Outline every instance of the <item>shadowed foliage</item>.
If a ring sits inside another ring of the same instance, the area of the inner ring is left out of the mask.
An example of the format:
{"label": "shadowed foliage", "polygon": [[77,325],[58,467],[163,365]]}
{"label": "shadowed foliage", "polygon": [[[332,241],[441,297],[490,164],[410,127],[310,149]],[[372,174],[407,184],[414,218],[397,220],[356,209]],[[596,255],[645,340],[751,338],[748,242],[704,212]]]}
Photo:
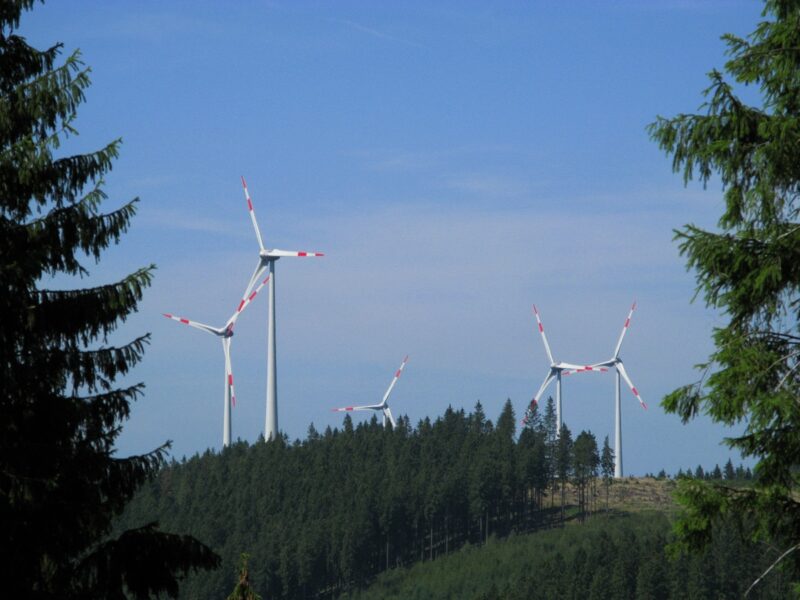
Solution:
{"label": "shadowed foliage", "polygon": [[140,526],[110,539],[111,523],[140,485],[154,475],[163,463],[167,444],[143,456],[115,457],[114,443],[134,401],[143,391],[142,383],[117,387],[114,380],[127,374],[141,359],[148,335],[117,342],[113,333],[135,309],[152,277],[152,266],[135,271],[116,282],[82,289],[79,279],[89,274],[88,264],[99,261],[105,248],[120,241],[135,211],[135,200],[103,214],[99,209],[106,199],[101,183],[118,153],[119,139],[94,152],[74,155],[57,155],[61,143],[76,132],[72,125],[89,83],[89,72],[75,51],[60,62],[61,44],[38,51],[16,33],[23,11],[33,8],[33,0],[8,0],[0,8],[0,316],[0,560],[6,573],[2,592],[8,598],[145,598],[157,593],[178,594],[177,578],[196,568],[214,567],[219,560],[211,550],[192,538],[159,532],[155,525]]}
{"label": "shadowed foliage", "polygon": [[[710,542],[716,521],[727,514],[756,525],[749,535],[781,542],[788,552],[782,566],[800,578],[800,525],[800,506],[796,493],[800,447],[800,225],[798,198],[800,183],[800,3],[796,0],[767,0],[762,21],[747,38],[723,35],[729,57],[723,73],[713,69],[700,113],[659,119],[650,126],[651,137],[672,157],[674,171],[682,173],[686,183],[696,178],[704,184],[718,177],[724,190],[724,209],[715,232],[689,224],[675,233],[682,253],[696,274],[697,290],[708,306],[718,309],[724,324],[714,330],[715,351],[701,368],[701,381],[678,389],[664,399],[664,407],[687,421],[701,412],[726,425],[746,424],[744,435],[726,440],[729,446],[756,460],[754,487],[741,490],[722,483],[713,484],[684,479],[677,494],[687,513],[676,523],[681,545],[699,548]],[[739,95],[744,86],[756,86],[760,92],[760,103],[748,106]]]}

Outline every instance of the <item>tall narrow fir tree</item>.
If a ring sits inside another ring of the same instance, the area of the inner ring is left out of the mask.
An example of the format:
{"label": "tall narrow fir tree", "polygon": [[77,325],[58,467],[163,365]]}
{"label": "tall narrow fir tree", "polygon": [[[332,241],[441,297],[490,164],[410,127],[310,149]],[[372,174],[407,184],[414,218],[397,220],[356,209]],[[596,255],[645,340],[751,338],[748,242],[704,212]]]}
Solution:
{"label": "tall narrow fir tree", "polygon": [[104,214],[99,208],[106,198],[101,185],[118,153],[119,139],[96,151],[70,156],[57,155],[62,140],[75,133],[73,122],[89,82],[89,73],[76,50],[60,63],[61,44],[38,51],[16,33],[23,12],[32,8],[35,0],[10,0],[0,7],[0,316],[0,561],[6,574],[2,590],[8,598],[146,597],[157,592],[177,596],[179,577],[193,569],[215,567],[219,560],[211,550],[193,538],[160,532],[152,523],[110,538],[112,523],[136,489],[162,465],[167,444],[145,455],[116,458],[114,444],[133,402],[142,392],[142,384],[120,387],[113,383],[140,361],[149,336],[143,335],[115,344],[114,331],[134,311],[151,279],[153,266],[142,268],[118,281],[82,288],[74,284],[89,274],[88,263],[99,261],[105,248],[120,241],[135,211],[135,200]]}

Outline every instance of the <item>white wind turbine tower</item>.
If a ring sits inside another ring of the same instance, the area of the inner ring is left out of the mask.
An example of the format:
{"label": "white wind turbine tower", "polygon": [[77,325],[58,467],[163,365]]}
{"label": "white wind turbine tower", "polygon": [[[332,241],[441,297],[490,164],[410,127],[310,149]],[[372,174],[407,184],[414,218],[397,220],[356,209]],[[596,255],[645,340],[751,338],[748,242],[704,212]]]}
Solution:
{"label": "white wind turbine tower", "polygon": [[632,316],[636,308],[636,302],[634,301],[624,324],[619,338],[615,348],[613,357],[608,360],[565,373],[589,371],[606,371],[610,368],[615,368],[615,449],[615,478],[623,477],[622,452],[622,436],[620,386],[620,376],[624,379],[641,406],[646,410],[647,406],[640,396],[639,392],[632,382],[626,371],[622,360],[619,355],[622,342],[630,325]]}
{"label": "white wind turbine tower", "polygon": [[165,317],[213,335],[221,339],[225,360],[224,412],[223,421],[223,446],[229,446],[231,439],[231,405],[235,406],[235,394],[230,352],[231,340],[234,333],[233,329],[237,320],[243,311],[253,300],[268,280],[269,276],[260,283],[260,285],[245,298],[241,300],[236,310],[223,327],[218,328],[167,313],[162,313]]}
{"label": "white wind turbine tower", "polygon": [[[539,313],[536,305],[533,305],[533,310],[550,364],[550,369],[537,393],[531,401],[531,405],[538,403],[549,384],[555,379],[556,381],[556,410],[557,432],[560,432],[562,421],[562,372],[566,375],[572,372],[577,372],[585,370],[590,370],[593,368],[587,366],[583,367],[574,364],[562,362],[556,362],[553,358]],[[523,420],[523,424],[527,423],[527,415]]]}
{"label": "white wind turbine tower", "polygon": [[263,243],[261,235],[254,212],[253,205],[244,177],[242,177],[242,184],[250,215],[260,249],[258,262],[244,294],[246,296],[265,271],[269,270],[269,298],[267,356],[267,379],[265,433],[265,440],[275,439],[278,434],[277,391],[276,346],[275,293],[275,262],[282,257],[321,257],[324,253],[299,251],[290,251],[266,248]]}
{"label": "white wind turbine tower", "polygon": [[388,402],[388,398],[400,376],[409,358],[407,355],[400,365],[382,399],[381,403],[372,405],[358,406],[353,406],[331,409],[335,412],[366,411],[381,411],[383,414],[383,426],[387,427],[387,421],[392,423],[393,428],[397,426],[392,414]]}

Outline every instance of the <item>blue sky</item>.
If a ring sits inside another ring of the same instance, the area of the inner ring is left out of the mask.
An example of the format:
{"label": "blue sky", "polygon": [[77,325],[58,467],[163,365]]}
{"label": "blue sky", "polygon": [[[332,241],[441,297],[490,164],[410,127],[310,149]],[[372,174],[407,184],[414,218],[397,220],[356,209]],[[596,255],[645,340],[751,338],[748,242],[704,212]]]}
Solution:
{"label": "blue sky", "polygon": [[[609,357],[633,298],[640,304],[621,352],[628,371],[651,409],[643,412],[629,393],[623,395],[624,461],[629,474],[725,462],[730,454],[720,441],[728,432],[702,418],[686,427],[658,406],[665,393],[697,377],[692,367],[711,352],[710,331],[720,318],[697,302],[690,304],[695,284],[672,240],[672,229],[689,222],[713,228],[722,206],[719,184],[684,186],[644,129],[657,116],[697,110],[708,71],[724,63],[723,32],[750,33],[760,16],[760,3],[735,1],[628,1],[606,2],[467,3],[115,2],[49,3],[24,16],[19,32],[40,47],[62,40],[67,52],[80,47],[94,80],[76,125],[80,132],[63,150],[85,152],[122,136],[122,155],[108,178],[109,209],[138,195],[142,203],[131,233],[92,273],[97,283],[152,262],[159,265],[154,285],[117,340],[149,330],[153,341],[134,379],[148,384],[119,441],[120,453],[143,452],[171,438],[176,458],[221,445],[223,357],[217,340],[160,317],[166,311],[217,325],[230,315],[257,260],[257,247],[238,177],[246,176],[267,246],[326,252],[323,259],[282,259],[277,265],[279,420],[290,438],[303,437],[311,420],[319,430],[342,423],[331,407],[378,401],[405,353],[412,357],[393,398],[393,411],[417,420],[438,415],[449,405],[471,409],[479,399],[492,419],[510,397],[519,416],[549,367],[530,308],[538,304],[556,359],[584,363]],[[242,315],[232,347],[238,405],[233,412],[233,436],[252,441],[263,431],[267,306],[265,293]],[[587,374],[564,382],[564,420],[573,429],[613,437],[613,377]]]}

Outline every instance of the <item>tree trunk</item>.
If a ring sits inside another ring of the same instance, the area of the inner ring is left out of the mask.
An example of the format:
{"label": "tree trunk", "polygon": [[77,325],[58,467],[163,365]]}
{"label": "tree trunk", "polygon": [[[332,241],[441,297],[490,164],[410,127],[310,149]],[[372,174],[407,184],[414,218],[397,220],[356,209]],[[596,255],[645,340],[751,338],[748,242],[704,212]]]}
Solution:
{"label": "tree trunk", "polygon": [[429,557],[432,562],[433,559],[433,552],[434,538],[433,523],[433,519],[431,519],[430,526],[430,544]]}
{"label": "tree trunk", "polygon": [[446,515],[445,520],[445,555],[449,554],[449,541],[448,522],[448,518]]}
{"label": "tree trunk", "polygon": [[488,543],[489,533],[489,510],[487,507],[486,512],[486,525],[485,532],[486,534],[485,538],[485,542]]}

